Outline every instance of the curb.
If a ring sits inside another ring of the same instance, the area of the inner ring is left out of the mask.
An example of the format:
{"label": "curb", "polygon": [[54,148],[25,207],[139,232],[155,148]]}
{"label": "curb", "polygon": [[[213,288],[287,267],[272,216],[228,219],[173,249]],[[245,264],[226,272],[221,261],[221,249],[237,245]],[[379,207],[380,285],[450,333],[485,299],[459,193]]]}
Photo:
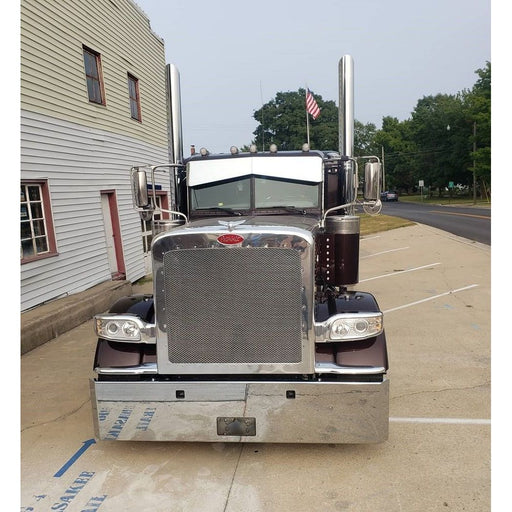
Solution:
{"label": "curb", "polygon": [[22,355],[89,320],[96,314],[107,311],[116,299],[132,294],[132,283],[128,281],[107,281],[85,291],[62,298],[37,307],[21,314],[21,351]]}

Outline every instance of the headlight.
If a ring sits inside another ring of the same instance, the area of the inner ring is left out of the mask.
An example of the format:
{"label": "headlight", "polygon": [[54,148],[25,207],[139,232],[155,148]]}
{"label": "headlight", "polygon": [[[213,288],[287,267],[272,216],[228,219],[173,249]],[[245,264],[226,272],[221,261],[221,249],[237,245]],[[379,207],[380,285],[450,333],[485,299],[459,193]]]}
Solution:
{"label": "headlight", "polygon": [[95,331],[97,336],[108,340],[125,342],[140,343],[155,343],[154,334],[154,325],[145,323],[138,317],[127,315],[97,315],[95,318]]}
{"label": "headlight", "polygon": [[317,341],[355,341],[377,336],[383,331],[383,316],[381,312],[371,313],[339,314],[334,316],[320,324],[316,324]]}

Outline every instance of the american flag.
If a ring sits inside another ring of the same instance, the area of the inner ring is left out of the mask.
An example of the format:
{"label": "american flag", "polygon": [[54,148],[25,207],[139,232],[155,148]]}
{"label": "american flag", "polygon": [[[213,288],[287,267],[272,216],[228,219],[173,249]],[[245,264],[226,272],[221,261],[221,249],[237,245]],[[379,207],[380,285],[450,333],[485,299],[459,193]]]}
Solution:
{"label": "american flag", "polygon": [[320,108],[319,108],[317,103],[310,91],[309,92],[309,88],[307,91],[306,100],[306,104],[307,112],[312,115],[313,119],[315,119],[319,116],[320,112]]}

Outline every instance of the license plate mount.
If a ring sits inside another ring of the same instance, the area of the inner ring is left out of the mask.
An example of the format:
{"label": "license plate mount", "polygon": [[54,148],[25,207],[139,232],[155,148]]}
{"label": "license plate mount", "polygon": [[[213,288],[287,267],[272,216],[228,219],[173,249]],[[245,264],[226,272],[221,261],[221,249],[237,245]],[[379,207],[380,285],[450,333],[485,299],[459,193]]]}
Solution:
{"label": "license plate mount", "polygon": [[256,418],[252,417],[217,417],[217,434],[220,436],[256,436]]}

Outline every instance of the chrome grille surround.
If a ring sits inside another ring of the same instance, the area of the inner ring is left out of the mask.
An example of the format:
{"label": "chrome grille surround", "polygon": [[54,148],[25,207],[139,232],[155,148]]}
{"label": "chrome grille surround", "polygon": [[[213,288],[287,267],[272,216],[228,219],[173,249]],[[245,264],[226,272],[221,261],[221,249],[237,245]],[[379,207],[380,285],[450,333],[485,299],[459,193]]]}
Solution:
{"label": "chrome grille surround", "polygon": [[181,227],[156,237],[153,247],[158,367],[158,373],[178,374],[257,373],[314,373],[313,274],[313,242],[310,232],[299,228],[252,226],[236,226],[236,232],[244,241],[236,246],[225,246],[217,241],[218,237],[229,232],[230,227],[217,226],[199,227]]}

